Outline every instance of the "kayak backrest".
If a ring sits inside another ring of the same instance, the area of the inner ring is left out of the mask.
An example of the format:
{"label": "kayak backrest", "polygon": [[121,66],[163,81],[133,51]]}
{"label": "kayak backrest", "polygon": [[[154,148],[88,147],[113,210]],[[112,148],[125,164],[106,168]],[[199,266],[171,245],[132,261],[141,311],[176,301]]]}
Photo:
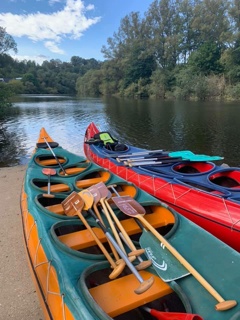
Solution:
{"label": "kayak backrest", "polygon": [[117,141],[117,139],[113,138],[109,132],[100,132],[94,135],[94,139],[98,139],[102,141],[104,144],[105,146],[108,143],[116,143]]}

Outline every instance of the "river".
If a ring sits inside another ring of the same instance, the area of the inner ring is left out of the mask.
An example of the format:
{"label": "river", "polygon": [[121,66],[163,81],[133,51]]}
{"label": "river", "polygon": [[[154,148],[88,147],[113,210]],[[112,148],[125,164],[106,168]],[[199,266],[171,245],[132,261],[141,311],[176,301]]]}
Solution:
{"label": "river", "polygon": [[57,141],[63,147],[77,154],[83,154],[83,138],[87,125],[92,121],[96,123],[100,129],[109,131],[122,142],[150,149],[181,150],[190,150],[200,154],[217,155],[224,156],[224,162],[232,166],[240,166],[239,155],[240,120],[240,104],[236,102],[193,102],[150,100],[137,100],[110,98],[78,98],[67,96],[21,95],[14,103],[12,107],[0,109],[0,150],[1,154],[0,167],[11,166],[27,163],[33,151],[41,127],[45,127],[51,137]]}

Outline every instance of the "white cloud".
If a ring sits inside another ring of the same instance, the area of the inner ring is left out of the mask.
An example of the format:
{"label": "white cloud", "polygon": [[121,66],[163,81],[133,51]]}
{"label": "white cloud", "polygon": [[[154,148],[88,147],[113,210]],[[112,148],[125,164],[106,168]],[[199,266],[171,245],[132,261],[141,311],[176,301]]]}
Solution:
{"label": "white cloud", "polygon": [[[9,13],[4,13],[0,14],[0,25],[6,29],[7,33],[15,37],[21,37],[25,36],[34,41],[44,41],[47,48],[54,53],[65,53],[58,46],[62,39],[68,37],[72,39],[79,39],[88,28],[100,21],[100,17],[88,18],[87,19],[86,12],[94,9],[93,5],[84,6],[83,0],[66,0],[66,4],[62,10],[47,14],[41,13],[40,12],[20,15]],[[59,0],[50,0],[52,2]]]}
{"label": "white cloud", "polygon": [[46,48],[50,50],[51,52],[59,54],[63,54],[65,53],[64,50],[62,50],[58,47],[56,43],[52,41],[46,41],[44,44]]}
{"label": "white cloud", "polygon": [[50,60],[50,58],[44,55],[34,55],[36,56],[30,55],[32,56],[26,55],[12,55],[12,58],[19,61],[24,61],[22,60],[30,61],[34,61],[38,64],[41,65],[44,61],[49,60]]}
{"label": "white cloud", "polygon": [[59,3],[63,1],[61,0],[49,0],[49,4],[52,5],[56,4],[54,3]]}

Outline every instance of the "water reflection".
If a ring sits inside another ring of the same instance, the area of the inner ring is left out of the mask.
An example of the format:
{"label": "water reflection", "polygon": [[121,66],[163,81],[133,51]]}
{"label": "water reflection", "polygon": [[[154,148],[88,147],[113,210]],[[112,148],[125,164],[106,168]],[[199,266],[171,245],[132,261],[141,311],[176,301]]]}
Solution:
{"label": "water reflection", "polygon": [[83,154],[83,136],[88,124],[93,121],[103,130],[107,130],[124,142],[151,149],[180,150],[191,150],[197,153],[202,153],[214,155],[223,155],[227,164],[239,166],[238,143],[240,133],[238,103],[210,103],[144,100],[134,100],[110,98],[104,99],[89,98],[85,99],[78,99],[67,96],[24,95],[15,102],[13,107],[0,110],[0,149],[1,155],[0,166],[8,166],[27,163],[35,146],[41,127],[45,127],[49,134],[59,142],[62,147],[79,154]]}

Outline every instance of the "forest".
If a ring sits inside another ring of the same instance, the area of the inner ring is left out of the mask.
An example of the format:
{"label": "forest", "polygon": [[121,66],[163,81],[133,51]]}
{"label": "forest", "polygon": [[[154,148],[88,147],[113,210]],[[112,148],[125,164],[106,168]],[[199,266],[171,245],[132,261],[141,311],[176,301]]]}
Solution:
{"label": "forest", "polygon": [[[6,78],[11,79],[6,83],[0,83],[0,93],[3,86],[8,92],[36,94],[67,94],[83,96],[100,96],[113,95],[122,97],[175,99],[192,100],[240,100],[240,0],[154,0],[142,17],[139,12],[131,12],[120,21],[119,27],[107,41],[107,45],[102,47],[104,61],[100,61],[73,56],[70,62],[63,62],[59,60],[44,61],[41,66],[32,61],[17,61],[12,59],[6,49],[2,50],[3,38],[0,31],[0,78]],[[17,50],[13,38],[12,49]]]}

